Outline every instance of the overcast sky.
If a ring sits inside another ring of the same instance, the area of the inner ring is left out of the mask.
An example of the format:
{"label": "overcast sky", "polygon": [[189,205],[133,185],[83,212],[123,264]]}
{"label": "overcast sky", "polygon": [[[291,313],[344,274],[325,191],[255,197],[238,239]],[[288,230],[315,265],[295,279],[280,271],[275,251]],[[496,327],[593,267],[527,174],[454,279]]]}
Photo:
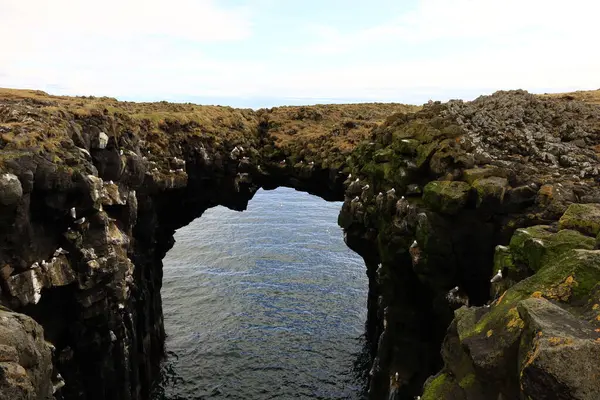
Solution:
{"label": "overcast sky", "polygon": [[121,99],[151,101],[158,100],[183,101],[253,107],[324,102],[393,101],[421,104],[429,99],[471,98],[500,89],[523,88],[537,93],[600,88],[600,60],[598,24],[600,1],[593,0],[276,0],[105,0],[92,2],[80,0],[0,0],[0,87],[33,88],[56,94],[83,95],[107,95]]}

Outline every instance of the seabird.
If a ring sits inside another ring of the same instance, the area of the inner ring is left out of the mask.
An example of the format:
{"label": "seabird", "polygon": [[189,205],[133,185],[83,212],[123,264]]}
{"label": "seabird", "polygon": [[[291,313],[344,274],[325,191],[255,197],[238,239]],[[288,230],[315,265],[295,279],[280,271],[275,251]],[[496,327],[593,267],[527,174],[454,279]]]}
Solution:
{"label": "seabird", "polygon": [[239,146],[239,150],[243,152],[244,150],[242,146]]}
{"label": "seabird", "polygon": [[311,160],[310,165],[314,165],[314,161],[312,161]]}
{"label": "seabird", "polygon": [[359,201],[359,197],[357,195],[352,201],[352,203],[357,202]]}
{"label": "seabird", "polygon": [[155,169],[154,167],[152,171],[157,171],[159,170],[155,167]]}
{"label": "seabird", "polygon": [[389,196],[391,194],[395,194],[395,189],[393,188],[389,190],[386,192]]}
{"label": "seabird", "polygon": [[174,172],[171,168],[169,171],[169,173],[173,173]]}
{"label": "seabird", "polygon": [[415,239],[409,249],[409,253],[411,257],[413,264],[414,265],[419,263],[420,259],[421,251],[416,240]]}
{"label": "seabird", "polygon": [[51,262],[51,263],[55,263],[57,259],[56,257],[52,257]]}
{"label": "seabird", "polygon": [[398,381],[399,379],[399,375],[397,371],[394,376],[395,380]]}
{"label": "seabird", "polygon": [[76,211],[75,207],[72,207],[70,210],[70,214],[73,219],[77,218],[76,217]]}
{"label": "seabird", "polygon": [[359,182],[359,178],[356,178],[355,182]]}
{"label": "seabird", "polygon": [[44,260],[42,260],[41,265],[44,267],[48,265],[48,263]]}
{"label": "seabird", "polygon": [[363,192],[364,190],[368,190],[370,187],[368,184],[362,187]]}
{"label": "seabird", "polygon": [[177,169],[176,172],[184,172],[184,170],[180,168],[181,169]]}
{"label": "seabird", "polygon": [[495,283],[499,281],[503,278],[502,271],[500,268],[497,273],[490,281],[491,283]]}
{"label": "seabird", "polygon": [[281,160],[280,163],[280,165],[285,165],[286,163],[286,161],[285,160]]}
{"label": "seabird", "polygon": [[108,183],[109,184],[111,185],[115,183],[111,180],[109,180]]}
{"label": "seabird", "polygon": [[123,150],[121,149],[119,153],[121,157],[122,155],[123,157]]}
{"label": "seabird", "polygon": [[349,180],[352,176],[351,172],[348,176],[348,178]]}
{"label": "seabird", "polygon": [[59,247],[54,253],[54,257],[60,256],[58,255],[68,254],[69,252],[65,250],[61,247]]}
{"label": "seabird", "polygon": [[75,221],[73,221],[77,224],[83,224],[85,221],[86,220],[85,217],[81,217],[83,218],[80,218]]}
{"label": "seabird", "polygon": [[400,200],[404,200],[406,198],[403,196],[402,195]]}
{"label": "seabird", "polygon": [[39,267],[39,263],[38,262],[34,262],[31,266],[31,269],[34,269]]}

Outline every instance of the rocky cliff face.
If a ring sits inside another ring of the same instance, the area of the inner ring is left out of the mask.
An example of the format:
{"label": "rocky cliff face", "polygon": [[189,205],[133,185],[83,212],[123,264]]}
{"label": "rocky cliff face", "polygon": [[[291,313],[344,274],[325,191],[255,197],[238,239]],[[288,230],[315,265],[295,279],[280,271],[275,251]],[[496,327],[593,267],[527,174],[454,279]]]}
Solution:
{"label": "rocky cliff face", "polygon": [[[54,350],[50,369],[40,346],[37,370],[18,361],[30,383],[10,386],[23,398],[45,398],[54,381],[57,399],[147,399],[163,353],[164,333],[160,293],[163,257],[173,244],[173,233],[217,204],[242,211],[259,187],[289,186],[332,200],[345,200],[338,222],[344,228],[347,245],[364,257],[369,279],[368,331],[373,351],[369,398],[409,398],[421,392],[424,380],[441,370],[424,388],[423,398],[545,398],[549,384],[567,398],[586,399],[598,394],[588,362],[598,350],[598,237],[600,112],[597,106],[569,99],[540,98],[523,92],[502,92],[470,102],[432,103],[420,109],[399,105],[287,107],[257,111],[187,105],[122,103],[112,99],[50,97],[42,93],[3,91],[0,106],[0,275],[2,304],[37,321]],[[578,356],[582,373],[564,374],[556,360]],[[36,341],[41,335],[39,328],[23,330],[21,341]],[[504,279],[489,285],[497,269],[504,271]],[[452,312],[468,299],[468,306]],[[457,285],[459,294],[447,295]]]}

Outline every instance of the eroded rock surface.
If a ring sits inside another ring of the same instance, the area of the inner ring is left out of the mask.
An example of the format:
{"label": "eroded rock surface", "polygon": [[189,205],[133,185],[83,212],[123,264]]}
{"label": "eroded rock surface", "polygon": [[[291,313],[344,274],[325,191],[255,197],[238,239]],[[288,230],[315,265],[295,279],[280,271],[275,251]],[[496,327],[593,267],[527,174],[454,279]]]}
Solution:
{"label": "eroded rock surface", "polygon": [[[364,257],[369,284],[367,333],[373,353],[368,396],[372,399],[396,398],[463,399],[517,398],[523,394],[535,398],[568,391],[570,398],[587,399],[596,394],[586,359],[596,354],[599,313],[598,233],[600,116],[599,106],[570,99],[535,96],[522,91],[501,92],[469,102],[430,103],[421,108],[398,105],[367,105],[284,107],[258,111],[164,103],[134,104],[107,98],[61,98],[37,92],[0,91],[0,283],[2,304],[33,317],[44,329],[45,338],[54,344],[53,370],[65,379],[48,383],[63,399],[147,399],[164,351],[164,332],[160,294],[163,256],[174,244],[173,233],[216,204],[243,211],[257,189],[289,186],[332,200],[344,200],[339,218],[348,246]],[[561,371],[556,360],[578,356],[577,375]],[[500,281],[489,282],[499,269],[504,275]]]}
{"label": "eroded rock surface", "polygon": [[53,394],[53,387],[52,383],[53,371],[51,352],[51,345],[44,341],[43,328],[31,318],[22,314],[12,312],[0,307],[0,400],[44,400],[51,399]]}

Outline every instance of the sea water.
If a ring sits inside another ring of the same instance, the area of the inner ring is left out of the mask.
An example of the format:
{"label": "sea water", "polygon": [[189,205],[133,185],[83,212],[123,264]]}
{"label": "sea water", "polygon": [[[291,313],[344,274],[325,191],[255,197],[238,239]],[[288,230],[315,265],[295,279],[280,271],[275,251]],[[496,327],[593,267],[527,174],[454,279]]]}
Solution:
{"label": "sea water", "polygon": [[199,218],[176,232],[176,243],[165,258],[162,294],[168,356],[162,366],[162,381],[154,394],[154,399],[362,399],[365,387],[365,370],[368,358],[364,336],[366,316],[367,280],[363,260],[346,246],[336,220],[342,203],[325,201],[317,197],[287,188],[280,188],[272,191],[259,190],[250,202],[246,211],[238,212],[221,207],[210,208]]}

